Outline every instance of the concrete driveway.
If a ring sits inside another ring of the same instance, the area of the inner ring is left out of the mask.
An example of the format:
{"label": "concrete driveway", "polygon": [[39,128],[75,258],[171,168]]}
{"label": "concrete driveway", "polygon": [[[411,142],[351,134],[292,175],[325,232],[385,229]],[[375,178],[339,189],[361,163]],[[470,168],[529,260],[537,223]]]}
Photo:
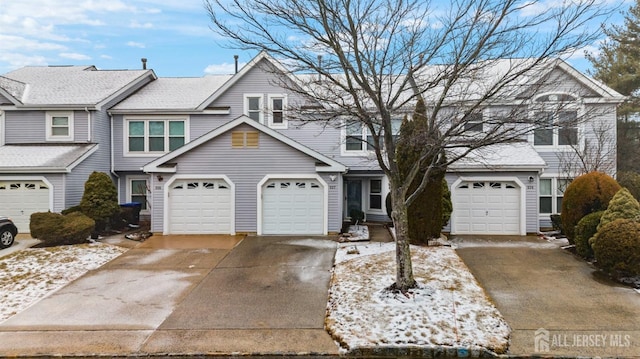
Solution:
{"label": "concrete driveway", "polygon": [[198,355],[215,354],[273,354],[311,352],[332,355],[338,353],[338,348],[323,328],[330,277],[336,243],[326,238],[284,237],[181,236],[155,236],[106,265],[87,274],[29,308],[0,324],[0,356],[71,355],[99,355],[103,356],[181,354]]}
{"label": "concrete driveway", "polygon": [[467,237],[459,236],[451,239],[459,246],[457,252],[486,291],[512,328],[510,354],[521,356],[535,354],[546,356],[625,357],[640,357],[640,293],[600,277],[592,266],[560,248],[558,243],[551,243],[537,237]]}

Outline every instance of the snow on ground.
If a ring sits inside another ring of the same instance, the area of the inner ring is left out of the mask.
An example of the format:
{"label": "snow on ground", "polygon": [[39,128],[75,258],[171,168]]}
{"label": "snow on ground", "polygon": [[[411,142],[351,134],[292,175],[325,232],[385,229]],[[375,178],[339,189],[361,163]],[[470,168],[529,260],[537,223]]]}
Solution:
{"label": "snow on ground", "polygon": [[379,243],[357,244],[349,243],[341,246],[336,253],[335,264],[330,291],[326,324],[329,331],[346,353],[361,348],[392,347],[404,346],[425,348],[444,347],[455,347],[476,350],[482,347],[500,354],[506,352],[511,329],[453,249],[449,247],[411,247],[414,276],[420,286],[406,295],[389,293],[384,289],[393,283],[395,278],[395,243]]}
{"label": "snow on ground", "polygon": [[101,243],[90,243],[77,245],[24,249],[0,258],[0,319],[0,323],[87,272],[100,266],[125,252],[128,249]]}

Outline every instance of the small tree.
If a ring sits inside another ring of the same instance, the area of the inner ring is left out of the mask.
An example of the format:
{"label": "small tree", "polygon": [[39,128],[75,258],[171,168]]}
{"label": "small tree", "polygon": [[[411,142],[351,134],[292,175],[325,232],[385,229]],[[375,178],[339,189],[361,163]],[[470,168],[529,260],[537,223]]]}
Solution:
{"label": "small tree", "polygon": [[96,231],[104,230],[109,218],[121,210],[118,203],[117,190],[112,180],[106,173],[94,171],[89,177],[85,184],[83,196],[80,203],[81,211],[96,222]]}
{"label": "small tree", "polygon": [[[414,244],[427,244],[429,239],[438,238],[441,234],[443,218],[443,182],[446,171],[445,160],[443,156],[439,158],[440,163],[432,168],[428,181],[424,189],[407,209],[410,242]],[[423,99],[419,96],[411,121],[406,116],[401,126],[396,151],[399,171],[405,175],[410,173],[415,163],[420,161],[421,151],[434,142],[428,137],[434,132],[429,130],[429,124],[426,114],[426,108]],[[427,170],[426,166],[420,168],[409,188],[410,193],[415,191],[420,185]],[[428,163],[433,163],[436,159],[432,158]]]}

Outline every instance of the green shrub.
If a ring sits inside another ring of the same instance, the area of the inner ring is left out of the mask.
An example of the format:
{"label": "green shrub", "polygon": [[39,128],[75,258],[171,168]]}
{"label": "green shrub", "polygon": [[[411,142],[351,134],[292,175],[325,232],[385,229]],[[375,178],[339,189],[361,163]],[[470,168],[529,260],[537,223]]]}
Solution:
{"label": "green shrub", "polygon": [[87,216],[80,212],[74,212],[65,216],[62,225],[62,232],[63,234],[60,239],[64,244],[77,244],[85,242],[89,237],[94,229],[95,225],[95,221]]}
{"label": "green shrub", "polygon": [[564,231],[562,226],[562,222],[561,215],[556,214],[552,214],[551,213],[550,218],[552,225],[553,230],[560,231],[561,234],[565,232]]}
{"label": "green shrub", "polygon": [[58,237],[61,231],[60,223],[62,223],[63,215],[58,213],[46,212],[37,212],[30,215],[30,233],[31,237],[43,240],[47,238],[54,238]]}
{"label": "green shrub", "polygon": [[95,221],[80,212],[73,212],[67,215],[63,215],[58,213],[44,212],[40,212],[31,214],[31,219],[30,228],[32,237],[43,241],[45,246],[49,246],[84,243],[95,227]]}
{"label": "green shrub", "polygon": [[359,209],[354,208],[352,208],[349,214],[351,219],[351,223],[354,224],[359,224],[363,222],[364,218],[364,212]]}
{"label": "green shrub", "polygon": [[621,187],[613,178],[602,172],[592,172],[578,177],[571,182],[564,193],[561,215],[564,232],[571,244],[575,244],[574,239],[574,235],[575,227],[581,218],[590,213],[606,209],[611,199]]}
{"label": "green shrub", "polygon": [[575,242],[576,252],[581,256],[585,258],[593,258],[593,251],[589,242],[592,237],[596,234],[599,223],[604,211],[597,211],[589,214],[583,217],[578,223],[575,228]]}
{"label": "green shrub", "polygon": [[617,180],[619,184],[623,187],[627,188],[632,195],[633,195],[636,200],[640,201],[640,173],[631,171],[622,171],[617,173]]}
{"label": "green shrub", "polygon": [[80,204],[83,213],[94,220],[96,223],[96,230],[100,231],[104,230],[109,218],[120,211],[120,207],[118,203],[117,190],[114,183],[106,173],[94,171],[85,183],[84,192]]}
{"label": "green shrub", "polygon": [[609,203],[608,207],[603,214],[600,223],[599,228],[617,219],[636,219],[640,214],[640,205],[637,201],[626,188],[621,188],[614,196]]}
{"label": "green shrub", "polygon": [[80,205],[76,205],[63,210],[61,212],[62,215],[66,215],[75,212],[82,212]]}
{"label": "green shrub", "polygon": [[640,223],[629,219],[617,219],[601,227],[598,233],[597,239],[592,244],[594,255],[597,261],[597,266],[615,277],[632,276],[640,275]]}

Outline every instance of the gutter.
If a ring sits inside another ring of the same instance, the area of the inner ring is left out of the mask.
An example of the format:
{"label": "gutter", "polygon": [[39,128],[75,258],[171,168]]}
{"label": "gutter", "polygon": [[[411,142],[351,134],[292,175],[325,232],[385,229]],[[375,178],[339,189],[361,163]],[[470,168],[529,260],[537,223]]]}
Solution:
{"label": "gutter", "polygon": [[113,126],[114,122],[113,115],[109,112],[110,124],[110,172],[114,177],[118,179],[117,182],[118,199],[119,203],[122,203],[120,198],[121,190],[120,176],[116,173],[115,169],[114,154],[114,131]]}

